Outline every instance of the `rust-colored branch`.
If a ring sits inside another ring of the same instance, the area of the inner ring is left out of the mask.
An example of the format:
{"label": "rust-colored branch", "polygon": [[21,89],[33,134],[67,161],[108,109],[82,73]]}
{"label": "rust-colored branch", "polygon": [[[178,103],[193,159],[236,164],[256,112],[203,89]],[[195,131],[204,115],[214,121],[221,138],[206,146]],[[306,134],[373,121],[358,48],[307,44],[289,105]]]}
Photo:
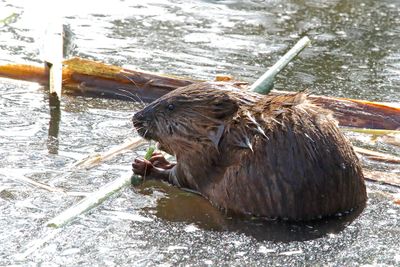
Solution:
{"label": "rust-colored branch", "polygon": [[400,108],[380,103],[351,99],[334,98],[321,96],[310,96],[313,102],[327,109],[331,110],[341,126],[345,126],[374,129],[382,129],[395,130],[400,129]]}
{"label": "rust-colored branch", "polygon": [[44,67],[30,65],[16,64],[7,64],[9,65],[4,65],[0,66],[0,77],[3,77],[13,79],[35,82],[42,84],[47,84],[48,82],[48,76],[45,71]]}
{"label": "rust-colored branch", "polygon": [[[67,94],[111,98],[115,98],[127,100],[150,102],[171,91],[179,87],[188,85],[199,81],[164,75],[155,74],[134,70],[130,70],[115,66],[80,58],[74,58],[63,62],[63,93]],[[400,108],[380,103],[351,99],[336,98],[321,96],[310,96],[311,101],[319,105],[332,111],[341,126],[345,126],[365,128],[395,130],[400,129]],[[24,80],[46,84],[48,80],[43,67],[27,65],[11,65],[6,65],[0,66],[0,77]],[[270,94],[280,94],[289,92],[274,91]],[[236,83],[242,85],[244,83]]]}

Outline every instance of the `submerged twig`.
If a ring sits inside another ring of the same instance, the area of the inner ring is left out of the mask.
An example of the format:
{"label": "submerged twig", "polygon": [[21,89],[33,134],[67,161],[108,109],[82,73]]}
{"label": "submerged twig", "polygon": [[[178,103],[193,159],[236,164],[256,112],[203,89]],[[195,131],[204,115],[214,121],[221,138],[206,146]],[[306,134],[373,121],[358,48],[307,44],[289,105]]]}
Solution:
{"label": "submerged twig", "polygon": [[64,189],[52,186],[49,185],[41,182],[38,182],[32,179],[27,177],[23,174],[18,175],[14,174],[16,172],[12,169],[6,169],[2,168],[0,171],[3,173],[8,173],[8,175],[4,177],[14,180],[19,181],[26,184],[39,188],[52,192],[62,193],[67,195],[74,196],[85,196],[88,195],[84,192],[73,192],[65,191]]}
{"label": "submerged twig", "polygon": [[15,256],[16,260],[23,260],[27,257],[33,253],[41,247],[47,242],[54,238],[60,231],[60,229],[53,229],[48,232],[46,230],[46,235],[38,239],[36,239],[32,241],[26,246],[27,248],[24,252],[16,254]]}
{"label": "submerged twig", "polygon": [[97,206],[102,203],[102,202],[125,186],[130,184],[130,175],[125,175],[105,185],[98,190],[90,194],[85,198],[80,201],[76,204],[61,213],[57,216],[46,223],[47,226],[50,227],[58,228],[66,224],[72,220],[79,215]]}
{"label": "submerged twig", "polygon": [[373,182],[377,182],[377,183],[400,187],[400,184],[399,173],[384,172],[380,171],[367,170],[363,170],[364,176],[366,180]]}
{"label": "submerged twig", "polygon": [[375,129],[357,128],[344,127],[340,129],[347,131],[359,133],[363,133],[373,135],[381,135],[396,134],[400,135],[400,130],[393,130],[379,129]]}
{"label": "submerged twig", "polygon": [[384,153],[374,151],[354,146],[353,147],[355,151],[356,152],[362,155],[367,157],[368,159],[383,162],[396,164],[400,164],[400,157],[397,157],[393,155],[389,155]]}

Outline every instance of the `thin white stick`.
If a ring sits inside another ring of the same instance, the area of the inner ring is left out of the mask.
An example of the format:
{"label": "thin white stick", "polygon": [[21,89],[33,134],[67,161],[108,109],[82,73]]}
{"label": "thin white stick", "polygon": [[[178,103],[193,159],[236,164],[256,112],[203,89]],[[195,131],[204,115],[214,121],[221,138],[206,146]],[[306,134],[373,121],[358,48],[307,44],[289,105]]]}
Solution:
{"label": "thin white stick", "polygon": [[131,139],[127,139],[125,142],[120,145],[116,146],[105,152],[93,154],[75,163],[72,167],[75,167],[89,169],[97,165],[102,161],[105,161],[130,149],[136,148],[141,145],[146,143],[147,141],[140,137],[138,137]]}
{"label": "thin white stick", "polygon": [[44,54],[44,58],[45,64],[48,69],[49,73],[49,85],[50,93],[56,93],[59,100],[61,99],[62,87],[62,71],[63,49],[63,28],[61,19],[57,18],[48,22],[47,28],[45,33]]}
{"label": "thin white stick", "polygon": [[126,139],[124,143],[116,146],[105,152],[99,153],[94,153],[78,161],[71,165],[65,170],[63,175],[61,175],[56,178],[52,180],[52,183],[57,183],[55,182],[64,180],[73,173],[78,170],[83,169],[87,170],[92,168],[98,165],[104,161],[123,153],[127,150],[132,150],[147,142],[144,139],[139,137],[131,138]]}

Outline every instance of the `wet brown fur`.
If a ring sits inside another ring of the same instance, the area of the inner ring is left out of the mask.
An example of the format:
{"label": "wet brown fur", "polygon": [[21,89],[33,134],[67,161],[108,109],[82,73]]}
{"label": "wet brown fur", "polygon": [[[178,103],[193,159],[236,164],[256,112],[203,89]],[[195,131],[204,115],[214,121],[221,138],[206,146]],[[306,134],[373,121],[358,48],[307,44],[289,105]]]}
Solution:
{"label": "wet brown fur", "polygon": [[327,111],[308,102],[304,93],[276,96],[263,96],[255,93],[243,92],[229,85],[214,83],[202,83],[179,88],[155,101],[134,116],[134,123],[141,135],[159,142],[163,150],[176,156],[177,164],[171,175],[176,184],[199,192],[216,206],[230,213],[297,220],[307,220],[350,210],[364,204],[366,200],[366,192],[361,167],[351,145],[341,133],[331,115]]}

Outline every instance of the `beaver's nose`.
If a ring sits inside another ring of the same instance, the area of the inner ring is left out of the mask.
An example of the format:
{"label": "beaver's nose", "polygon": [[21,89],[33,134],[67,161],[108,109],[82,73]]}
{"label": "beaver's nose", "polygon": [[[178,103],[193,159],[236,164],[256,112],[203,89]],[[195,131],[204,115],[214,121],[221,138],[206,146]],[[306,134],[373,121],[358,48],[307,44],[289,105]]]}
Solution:
{"label": "beaver's nose", "polygon": [[139,128],[145,126],[146,122],[146,120],[144,114],[142,112],[138,112],[134,114],[132,118],[132,122],[135,128]]}
{"label": "beaver's nose", "polygon": [[139,122],[144,120],[144,116],[142,112],[138,111],[140,112],[135,113],[132,118],[132,121],[135,125],[135,122]]}
{"label": "beaver's nose", "polygon": [[147,106],[141,110],[135,113],[132,119],[133,123],[137,122],[144,123],[149,123],[153,120],[154,114],[153,110],[152,105],[149,105]]}
{"label": "beaver's nose", "polygon": [[151,135],[150,130],[151,121],[149,119],[148,113],[142,110],[133,115],[132,119],[133,125],[139,135],[147,139],[151,139]]}

